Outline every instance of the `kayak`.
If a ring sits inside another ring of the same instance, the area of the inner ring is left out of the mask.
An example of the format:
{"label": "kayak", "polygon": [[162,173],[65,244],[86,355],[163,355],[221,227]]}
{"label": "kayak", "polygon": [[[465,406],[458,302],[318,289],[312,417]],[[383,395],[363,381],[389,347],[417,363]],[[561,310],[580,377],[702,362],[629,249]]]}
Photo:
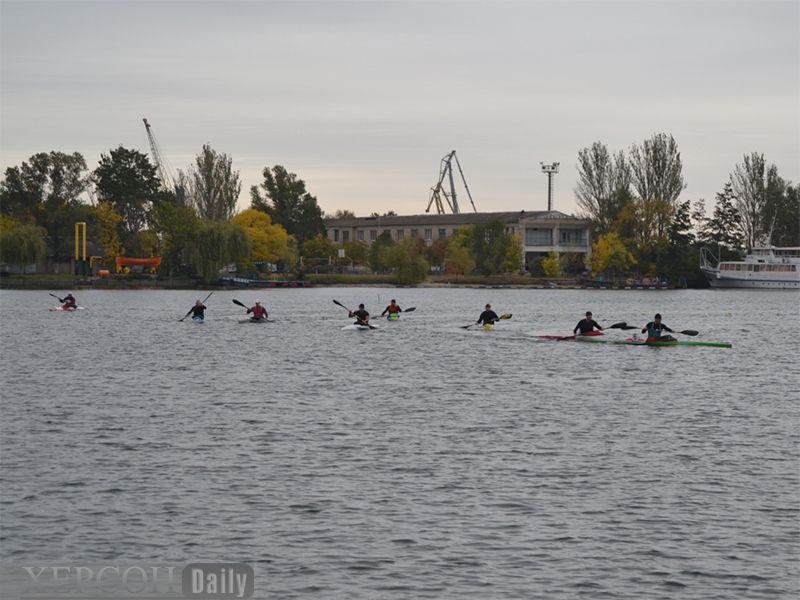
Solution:
{"label": "kayak", "polygon": [[484,323],[482,327],[485,331],[493,330],[495,326],[493,323]]}
{"label": "kayak", "polygon": [[270,320],[252,317],[250,318],[244,319],[240,319],[237,321],[241,324],[245,324],[249,323],[256,324],[264,324],[272,322]]}
{"label": "kayak", "polygon": [[75,307],[59,306],[55,306],[48,309],[51,311],[65,311],[84,310],[88,309],[88,307],[80,306]]}
{"label": "kayak", "polygon": [[192,319],[195,324],[202,324],[204,321],[203,317],[195,316]]}
{"label": "kayak", "polygon": [[371,325],[351,324],[340,328],[344,331],[354,330],[365,331],[373,330],[378,328],[378,325]]}
{"label": "kayak", "polygon": [[703,346],[710,347],[731,348],[732,344],[728,343],[724,343],[697,341],[671,340],[672,341],[651,341],[627,339],[625,340],[613,340],[590,338],[583,337],[575,341],[601,343],[619,345],[654,346]]}
{"label": "kayak", "polygon": [[595,336],[600,336],[604,333],[600,331],[594,331],[585,334],[571,335],[566,336],[550,335],[541,335],[537,337],[544,339],[552,339],[562,341],[581,341],[584,337]]}
{"label": "kayak", "polygon": [[394,313],[387,315],[387,320],[390,321],[399,321],[399,314],[395,313]]}

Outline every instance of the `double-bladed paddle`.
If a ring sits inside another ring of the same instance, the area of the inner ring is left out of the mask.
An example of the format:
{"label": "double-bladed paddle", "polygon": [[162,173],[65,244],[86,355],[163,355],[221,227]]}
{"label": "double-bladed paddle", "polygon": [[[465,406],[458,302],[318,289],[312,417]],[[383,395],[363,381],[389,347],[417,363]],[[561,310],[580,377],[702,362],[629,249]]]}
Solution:
{"label": "double-bladed paddle", "polygon": [[[507,313],[501,316],[500,315],[499,320],[504,320],[512,318],[512,314],[511,313]],[[476,325],[476,323],[473,323],[466,326],[459,326],[464,329],[468,329],[468,328]]]}
{"label": "double-bladed paddle", "polygon": [[[357,317],[359,324],[364,325],[365,325],[371,329],[376,329],[376,327],[371,325],[367,322],[362,321],[361,319]],[[333,298],[333,302],[338,305],[347,310],[349,314],[354,312],[341,303],[334,299]]]}
{"label": "double-bladed paddle", "polygon": [[[203,305],[214,292],[213,291],[200,303]],[[178,320],[181,322],[183,322],[186,317],[188,317],[191,312],[191,310],[182,318]]]}
{"label": "double-bladed paddle", "polygon": [[[248,310],[248,313],[251,309],[248,306],[241,302],[235,299],[232,299],[232,302]],[[263,318],[264,321],[272,323],[274,321],[267,319],[269,318]],[[251,317],[251,319],[255,319],[255,317]]]}
{"label": "double-bladed paddle", "polygon": [[51,293],[48,294],[55,298],[59,300],[59,302],[63,303],[64,301],[64,300],[55,295]]}
{"label": "double-bladed paddle", "polygon": [[[400,311],[406,313],[412,312],[416,310],[416,307],[410,307],[410,308]],[[390,315],[381,314],[383,315],[379,315],[379,318],[386,317]]]}

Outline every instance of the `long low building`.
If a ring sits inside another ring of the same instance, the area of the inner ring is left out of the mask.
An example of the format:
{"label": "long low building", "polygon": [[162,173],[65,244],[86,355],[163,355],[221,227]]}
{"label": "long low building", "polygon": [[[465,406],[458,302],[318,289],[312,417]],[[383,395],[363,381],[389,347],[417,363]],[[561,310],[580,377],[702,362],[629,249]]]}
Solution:
{"label": "long low building", "polygon": [[526,266],[535,257],[547,254],[551,251],[591,254],[589,222],[557,211],[528,211],[445,214],[341,218],[323,218],[328,237],[335,245],[348,241],[363,241],[370,245],[383,232],[388,231],[395,241],[408,237],[422,238],[429,244],[436,240],[443,240],[457,233],[459,229],[478,223],[485,223],[497,218],[506,224],[506,231],[521,238],[524,249]]}

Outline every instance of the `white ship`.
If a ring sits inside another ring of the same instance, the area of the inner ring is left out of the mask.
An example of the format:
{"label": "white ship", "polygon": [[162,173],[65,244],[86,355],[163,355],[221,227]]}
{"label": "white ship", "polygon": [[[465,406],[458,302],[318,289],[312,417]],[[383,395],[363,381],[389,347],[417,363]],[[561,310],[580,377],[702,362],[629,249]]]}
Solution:
{"label": "white ship", "polygon": [[743,261],[729,261],[719,262],[713,254],[706,248],[701,249],[700,267],[712,287],[727,288],[788,289],[800,289],[800,247],[778,248],[770,245],[768,240],[765,244],[753,248]]}

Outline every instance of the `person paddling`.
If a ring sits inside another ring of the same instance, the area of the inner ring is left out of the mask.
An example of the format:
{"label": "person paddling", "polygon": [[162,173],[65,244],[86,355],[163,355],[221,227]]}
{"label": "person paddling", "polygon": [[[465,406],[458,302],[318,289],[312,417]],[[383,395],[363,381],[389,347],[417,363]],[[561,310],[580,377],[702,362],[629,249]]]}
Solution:
{"label": "person paddling", "polygon": [[593,316],[591,311],[587,311],[584,319],[580,320],[574,329],[573,334],[580,332],[580,335],[584,335],[592,333],[596,328],[599,332],[605,330],[597,322],[593,320]]}
{"label": "person paddling", "polygon": [[207,307],[205,307],[202,301],[198,299],[195,304],[183,318],[182,320],[186,318],[191,314],[193,319],[204,320],[204,312]]}
{"label": "person paddling", "polygon": [[351,318],[356,316],[357,320],[355,324],[360,325],[369,325],[369,321],[370,317],[369,313],[365,310],[365,306],[363,303],[359,305],[359,310],[355,311],[348,311],[350,319]]}
{"label": "person paddling", "polygon": [[69,294],[62,300],[60,300],[63,304],[65,308],[70,309],[77,309],[77,302],[71,293],[67,293]]}
{"label": "person paddling", "polygon": [[255,306],[247,309],[247,314],[253,313],[251,319],[258,320],[268,320],[268,314],[265,308],[261,306],[261,302],[258,300],[255,301]]}
{"label": "person paddling", "polygon": [[381,317],[388,312],[388,319],[399,319],[399,313],[403,311],[396,303],[396,299],[392,299],[390,303],[386,308],[381,314]]}
{"label": "person paddling", "polygon": [[668,335],[662,337],[661,334],[663,330],[671,333],[675,332],[660,321],[662,318],[661,314],[656,314],[653,321],[647,324],[641,331],[643,333],[647,333],[648,336],[646,341],[673,341],[676,339]]}
{"label": "person paddling", "polygon": [[499,316],[492,310],[491,304],[486,304],[485,309],[481,314],[475,325],[486,324],[493,324],[499,320]]}

